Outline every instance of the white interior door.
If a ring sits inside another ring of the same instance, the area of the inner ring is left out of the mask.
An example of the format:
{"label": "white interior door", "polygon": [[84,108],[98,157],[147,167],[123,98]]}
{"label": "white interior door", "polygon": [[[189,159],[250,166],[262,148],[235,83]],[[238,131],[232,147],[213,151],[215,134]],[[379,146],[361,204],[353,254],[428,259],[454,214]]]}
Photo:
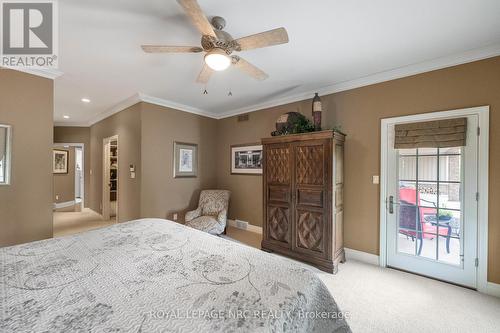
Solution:
{"label": "white interior door", "polygon": [[[478,187],[478,138],[477,134],[478,122],[478,115],[468,115],[467,146],[446,148],[394,149],[394,123],[388,125],[387,131],[386,188],[386,250],[388,266],[474,288],[476,288],[478,207],[477,199]],[[422,120],[437,120],[435,118]]]}
{"label": "white interior door", "polygon": [[107,138],[103,140],[103,172],[102,195],[102,216],[104,220],[110,220],[110,186],[111,188],[110,179],[110,154],[111,138]]}

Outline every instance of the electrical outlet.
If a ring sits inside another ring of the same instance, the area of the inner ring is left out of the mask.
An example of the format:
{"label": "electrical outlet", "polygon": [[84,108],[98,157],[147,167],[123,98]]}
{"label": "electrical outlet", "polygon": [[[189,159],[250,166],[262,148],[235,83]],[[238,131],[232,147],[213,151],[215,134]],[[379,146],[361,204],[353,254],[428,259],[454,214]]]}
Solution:
{"label": "electrical outlet", "polygon": [[379,184],[380,182],[380,177],[378,175],[374,175],[372,178],[373,185],[374,184]]}
{"label": "electrical outlet", "polygon": [[55,198],[57,200],[59,200],[59,195],[56,195]]}
{"label": "electrical outlet", "polygon": [[177,221],[178,217],[178,215],[179,214],[175,213],[173,215],[173,220],[176,221]]}

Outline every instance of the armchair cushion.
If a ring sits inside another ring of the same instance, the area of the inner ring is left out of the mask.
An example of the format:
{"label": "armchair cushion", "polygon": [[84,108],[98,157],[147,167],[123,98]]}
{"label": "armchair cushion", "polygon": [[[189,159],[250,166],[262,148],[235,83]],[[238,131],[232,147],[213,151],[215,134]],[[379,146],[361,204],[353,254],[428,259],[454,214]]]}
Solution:
{"label": "armchair cushion", "polygon": [[199,205],[196,210],[188,212],[185,217],[186,225],[213,234],[219,234],[223,233],[226,226],[227,218],[227,213],[230,195],[230,191],[220,190],[205,190],[200,193]]}
{"label": "armchair cushion", "polygon": [[225,223],[219,223],[218,220],[211,216],[200,216],[186,223],[186,225],[199,230],[215,235],[223,234],[225,227]]}
{"label": "armchair cushion", "polygon": [[185,221],[187,222],[191,221],[196,218],[201,216],[201,209],[199,206],[198,208],[192,211],[187,212],[185,215]]}

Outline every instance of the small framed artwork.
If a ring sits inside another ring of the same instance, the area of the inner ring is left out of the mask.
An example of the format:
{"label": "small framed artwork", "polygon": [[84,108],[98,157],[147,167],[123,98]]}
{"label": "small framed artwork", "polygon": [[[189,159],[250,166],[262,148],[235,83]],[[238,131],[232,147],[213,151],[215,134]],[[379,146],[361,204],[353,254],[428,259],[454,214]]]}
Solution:
{"label": "small framed artwork", "polygon": [[256,144],[246,144],[244,145],[235,145],[231,146],[231,174],[240,174],[257,175],[262,174],[262,167],[263,149],[262,145]]}
{"label": "small framed artwork", "polygon": [[198,148],[197,144],[186,143],[180,142],[174,142],[174,178],[191,177],[197,177],[198,161]]}
{"label": "small framed artwork", "polygon": [[67,174],[68,172],[68,158],[69,152],[65,150],[60,150],[54,149],[53,152],[53,173],[56,174]]}

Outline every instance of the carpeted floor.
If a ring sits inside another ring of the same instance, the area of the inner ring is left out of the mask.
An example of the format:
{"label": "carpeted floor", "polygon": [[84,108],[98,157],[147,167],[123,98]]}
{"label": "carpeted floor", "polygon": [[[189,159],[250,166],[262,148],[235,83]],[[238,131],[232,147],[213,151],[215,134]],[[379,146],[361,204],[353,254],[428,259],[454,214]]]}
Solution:
{"label": "carpeted floor", "polygon": [[53,212],[53,231],[54,237],[56,237],[73,234],[85,231],[103,227],[116,223],[114,219],[106,221],[102,219],[101,215],[85,207],[81,212]]}
{"label": "carpeted floor", "polygon": [[500,332],[500,298],[483,295],[475,291],[415,275],[391,269],[385,269],[351,260],[339,267],[339,273],[335,275],[324,273],[318,273],[336,300],[342,311],[349,312],[352,317],[348,320],[353,332],[416,332],[420,333],[429,332]]}
{"label": "carpeted floor", "polygon": [[[319,276],[331,292],[343,312],[349,314],[348,322],[354,332],[416,332],[420,333],[433,332],[500,332],[500,299],[484,295],[471,290],[415,275],[390,269],[385,269],[351,260],[339,267],[339,274],[333,275],[316,270]],[[87,209],[80,213],[54,213],[54,237],[106,226],[115,223],[115,221],[102,221],[101,216]],[[251,232],[229,227],[225,238],[230,238],[260,249],[261,235]]]}

